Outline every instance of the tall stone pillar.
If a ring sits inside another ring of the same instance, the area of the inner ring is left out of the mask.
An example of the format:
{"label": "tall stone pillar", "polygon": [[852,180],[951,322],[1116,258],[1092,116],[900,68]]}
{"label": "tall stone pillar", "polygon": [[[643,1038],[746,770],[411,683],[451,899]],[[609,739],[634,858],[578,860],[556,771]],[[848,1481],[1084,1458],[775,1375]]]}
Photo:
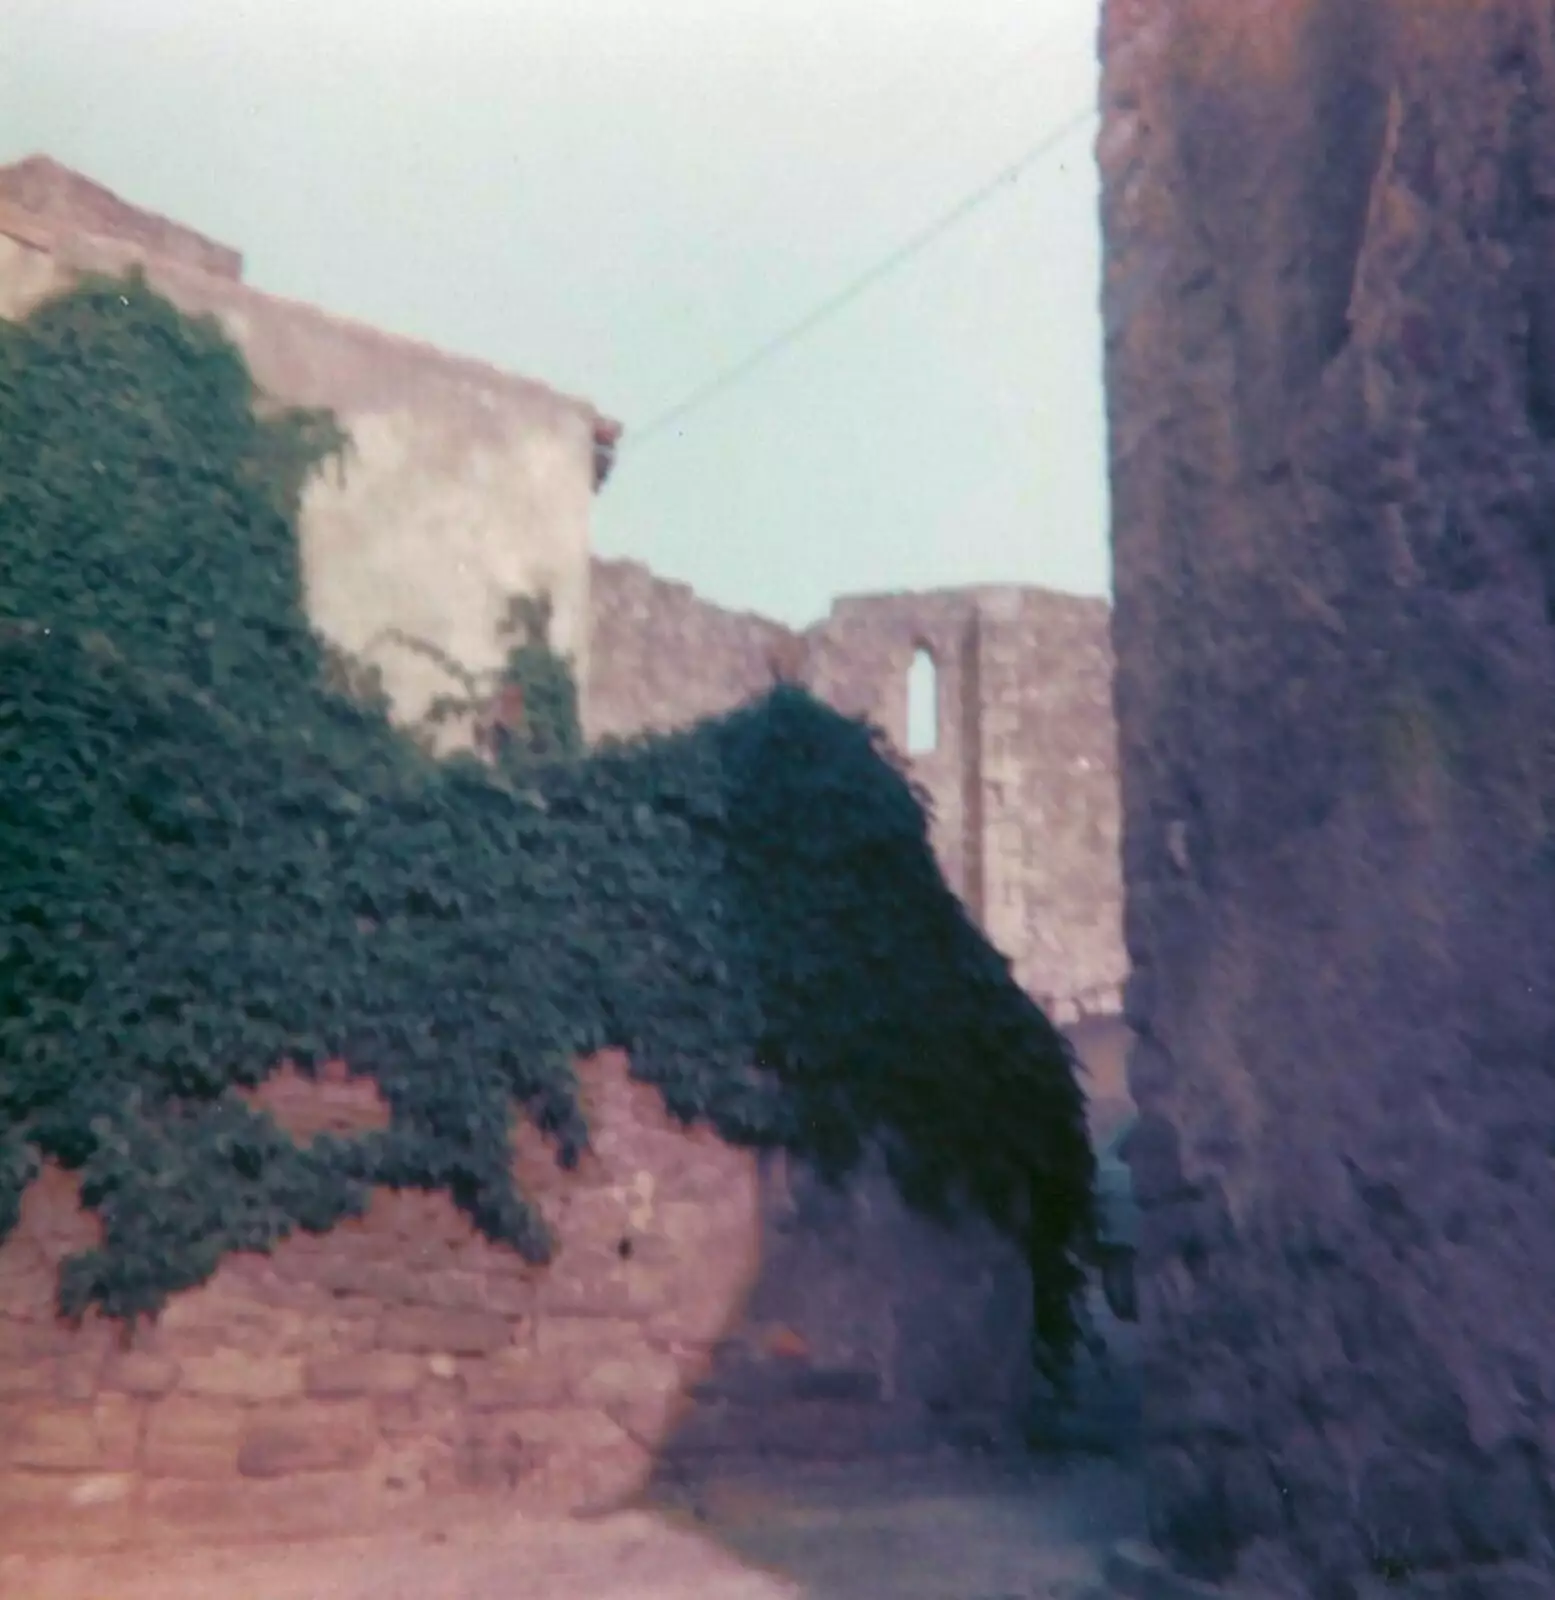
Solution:
{"label": "tall stone pillar", "polygon": [[1550,0],[1105,0],[1102,135],[1117,674],[1134,1089],[1143,1117],[1130,1154],[1142,1207],[1148,1466],[1154,1536],[1181,1568],[1209,1577],[1238,1573],[1294,1597],[1555,1595],[1555,550],[1555,7]]}

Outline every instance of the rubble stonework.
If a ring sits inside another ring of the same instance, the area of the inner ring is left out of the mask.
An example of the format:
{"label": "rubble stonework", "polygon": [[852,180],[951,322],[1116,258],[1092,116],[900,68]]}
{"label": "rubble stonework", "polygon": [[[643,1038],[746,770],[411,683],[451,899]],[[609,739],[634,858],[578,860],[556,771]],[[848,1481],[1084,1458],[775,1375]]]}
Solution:
{"label": "rubble stonework", "polygon": [[[531,1510],[571,1512],[618,1501],[640,1488],[731,1315],[742,1305],[759,1268],[759,1193],[754,1159],[704,1130],[688,1132],[668,1118],[655,1090],[628,1079],[622,1059],[605,1055],[579,1067],[595,1147],[576,1172],[566,1174],[527,1127],[515,1142],[516,1171],[560,1241],[554,1262],[542,1269],[481,1238],[445,1194],[375,1192],[367,1214],[319,1236],[297,1234],[266,1254],[228,1257],[205,1285],[175,1296],[160,1317],[126,1332],[91,1314],[74,1328],[55,1319],[53,1298],[59,1260],[93,1242],[96,1220],[79,1208],[74,1179],[52,1168],[26,1193],[20,1224],[0,1248],[0,1418],[0,1544],[8,1549],[293,1537],[367,1530],[428,1500],[497,1494]],[[282,1072],[255,1097],[297,1137],[382,1125],[384,1110],[371,1081],[338,1077],[319,1085]]]}
{"label": "rubble stonework", "polygon": [[[608,1053],[578,1066],[593,1148],[570,1173],[526,1124],[515,1138],[516,1178],[539,1205],[558,1243],[552,1262],[539,1268],[480,1237],[446,1195],[376,1190],[366,1215],[319,1236],[296,1234],[269,1253],[229,1256],[206,1284],[174,1296],[159,1318],[125,1330],[90,1314],[76,1327],[54,1316],[59,1261],[94,1242],[97,1221],[79,1207],[75,1179],[52,1168],[26,1192],[20,1224],[0,1247],[0,1548],[11,1550],[302,1538],[372,1530],[439,1504],[491,1502],[540,1513],[578,1513],[620,1503],[642,1491],[659,1457],[773,1453],[825,1458],[925,1448],[974,1430],[981,1440],[1007,1435],[1029,1390],[1030,1293],[1018,1250],[986,1226],[942,1227],[910,1214],[878,1171],[837,1193],[671,1119],[654,1089],[630,1079],[624,1058]],[[386,1112],[372,1083],[335,1070],[316,1083],[283,1069],[252,1097],[297,1138],[382,1126]],[[848,1243],[852,1270],[838,1268],[838,1240]]]}
{"label": "rubble stonework", "polygon": [[582,663],[587,656],[588,550],[593,494],[608,466],[619,429],[587,404],[520,377],[257,289],[243,282],[238,253],[121,200],[96,184],[41,157],[0,168],[0,317],[14,320],[88,274],[143,270],[151,286],[189,316],[211,316],[242,353],[259,390],[270,404],[327,408],[351,438],[347,452],[309,479],[298,528],[309,616],[330,642],[378,668],[398,716],[412,721],[460,686],[426,646],[475,673],[500,668],[509,646],[500,629],[513,596],[545,590],[552,600],[555,642]]}
{"label": "rubble stonework", "polygon": [[[551,1220],[561,1248],[543,1269],[481,1239],[445,1195],[376,1192],[363,1219],[221,1263],[207,1283],[175,1295],[160,1318],[130,1330],[55,1317],[58,1263],[95,1239],[73,1178],[52,1167],[27,1191],[20,1223],[0,1246],[0,1549],[197,1543],[229,1537],[286,1539],[380,1527],[426,1503],[484,1495],[547,1511],[581,1511],[631,1495],[659,1457],[765,1453],[827,1458],[1015,1436],[1032,1389],[1030,1272],[1021,1250],[977,1220],[945,1226],[908,1211],[877,1161],[837,1191],[796,1163],[756,1158],[669,1120],[655,1091],[629,1078],[624,1057],[606,1054],[578,1069],[594,1150],[572,1174],[522,1129],[514,1149],[520,1183]],[[380,664],[398,717],[411,718],[445,683],[399,632],[480,669],[501,659],[496,623],[512,593],[546,588],[557,602],[557,643],[579,666],[590,735],[672,728],[732,708],[783,678],[878,723],[899,749],[905,742],[907,668],[922,648],[937,665],[939,742],[912,762],[934,805],[935,839],[947,876],[1031,991],[1062,1021],[1092,1018],[1104,1089],[1120,1098],[1112,1057],[1123,962],[1106,604],[1013,587],[848,599],[806,633],[721,610],[629,563],[588,561],[586,512],[618,431],[586,406],[519,379],[262,294],[242,283],[239,256],[44,160],[0,169],[0,316],[17,317],[85,272],[138,266],[181,311],[218,317],[270,400],[335,408],[354,450],[309,487],[300,528],[308,613],[325,637]],[[297,1137],[381,1124],[376,1088],[339,1070],[314,1083],[282,1070],[257,1097]]]}
{"label": "rubble stonework", "polygon": [[993,942],[1010,957],[1016,977],[1061,1023],[1118,1013],[1125,974],[1108,608],[1105,601],[1016,585],[839,599],[825,620],[802,632],[701,600],[687,586],[656,578],[637,562],[594,560],[590,583],[593,650],[585,680],[584,717],[590,737],[674,728],[726,710],[765,691],[779,678],[800,682],[837,709],[875,721],[899,752],[907,751],[907,681],[914,654],[927,649],[936,667],[938,739],[934,749],[911,757],[912,774],[933,800],[935,848],[946,876]]}
{"label": "rubble stonework", "polygon": [[1141,1205],[1147,1460],[1155,1539],[1188,1571],[1261,1580],[1275,1593],[1334,1600],[1365,1594],[1518,1597],[1555,1592],[1555,1248],[1552,760],[1555,748],[1555,11],[1543,0],[1106,0],[1102,134],[1116,649],[1134,1090],[1142,1115],[1130,1152]]}

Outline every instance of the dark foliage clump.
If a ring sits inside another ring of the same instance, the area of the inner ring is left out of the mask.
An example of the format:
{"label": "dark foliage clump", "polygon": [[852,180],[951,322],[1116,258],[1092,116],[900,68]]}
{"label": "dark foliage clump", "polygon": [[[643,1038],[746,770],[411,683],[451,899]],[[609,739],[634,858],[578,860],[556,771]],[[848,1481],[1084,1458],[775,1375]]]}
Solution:
{"label": "dark foliage clump", "polygon": [[[0,1236],[43,1156],[76,1170],[105,1227],[101,1246],[70,1261],[60,1287],[62,1309],[135,1317],[206,1277],[228,1250],[264,1249],[296,1228],[321,1231],[360,1209],[372,1184],[446,1190],[485,1234],[543,1261],[550,1240],[509,1173],[511,1121],[531,1117],[569,1164],[587,1144],[571,1062],[617,1045],[682,1120],[708,1119],[731,1142],[788,1147],[839,1177],[879,1139],[907,1196],[928,1208],[973,1203],[1027,1242],[1039,1293],[1039,1340],[1058,1368],[1075,1340],[1079,1264],[1092,1246],[1092,1163],[1069,1051],[967,918],[935,868],[921,802],[867,729],[792,688],[678,736],[582,749],[571,674],[549,647],[544,605],[517,603],[507,671],[434,709],[439,717],[476,712],[483,753],[441,759],[392,726],[368,675],[321,644],[303,611],[295,518],[307,472],[346,443],[326,416],[263,411],[241,359],[212,324],[189,322],[136,279],[88,282],[0,335]],[[289,1059],[308,1072],[331,1058],[376,1081],[393,1115],[386,1131],[299,1145],[235,1094]]]}

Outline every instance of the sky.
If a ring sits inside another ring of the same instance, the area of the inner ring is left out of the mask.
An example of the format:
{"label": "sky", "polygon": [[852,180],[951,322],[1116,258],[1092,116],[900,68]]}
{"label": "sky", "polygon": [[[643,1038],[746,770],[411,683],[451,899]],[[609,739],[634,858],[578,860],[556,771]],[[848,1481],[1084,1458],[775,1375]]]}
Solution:
{"label": "sky", "polygon": [[[492,363],[587,399],[626,427],[616,469],[595,506],[596,552],[636,559],[721,604],[804,626],[842,595],[1009,581],[1097,595],[1110,590],[1102,389],[1095,125],[1097,0],[279,0],[0,0],[0,162],[45,152],[140,204],[242,249],[249,283]],[[725,387],[707,386],[867,277],[867,286]],[[1041,152],[978,203],[969,203],[1033,149]],[[707,398],[658,427],[687,398]]]}

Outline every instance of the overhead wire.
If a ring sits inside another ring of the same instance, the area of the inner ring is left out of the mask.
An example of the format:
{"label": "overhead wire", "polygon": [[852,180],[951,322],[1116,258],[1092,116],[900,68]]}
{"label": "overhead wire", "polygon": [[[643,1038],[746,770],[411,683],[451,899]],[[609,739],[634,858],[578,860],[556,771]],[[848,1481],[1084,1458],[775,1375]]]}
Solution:
{"label": "overhead wire", "polygon": [[735,385],[830,320],[961,223],[1047,157],[1097,114],[1094,106],[1086,106],[1058,124],[1025,151],[804,315],[696,388],[640,428],[628,430],[621,441],[623,456],[635,452]]}
{"label": "overhead wire", "polygon": [[[1038,62],[1046,57],[1054,43],[1067,36],[1070,28],[1062,24],[1049,27],[1023,45],[1007,44],[1002,58],[989,70],[959,84],[956,93],[939,98],[923,117],[915,117],[911,137],[880,153],[884,157],[848,174],[848,185],[858,193],[887,190],[926,153],[939,147],[951,128],[962,128],[975,108],[985,108],[1017,82],[1032,82]],[[751,227],[770,211],[771,193],[763,192],[750,207],[742,207],[725,219],[724,232],[737,235]],[[808,159],[823,159],[828,151],[813,143],[792,153],[802,168]]]}

